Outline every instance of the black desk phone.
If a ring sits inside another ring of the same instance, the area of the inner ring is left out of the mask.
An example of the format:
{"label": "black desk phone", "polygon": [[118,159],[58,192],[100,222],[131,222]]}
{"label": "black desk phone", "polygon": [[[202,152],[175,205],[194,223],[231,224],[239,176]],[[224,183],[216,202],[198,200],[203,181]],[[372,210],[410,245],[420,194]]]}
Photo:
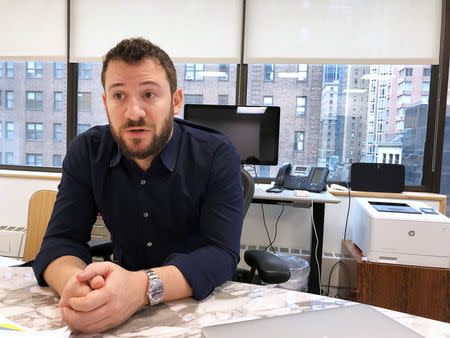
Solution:
{"label": "black desk phone", "polygon": [[269,192],[280,192],[284,189],[293,190],[307,190],[313,192],[320,192],[326,189],[326,180],[329,172],[328,168],[322,167],[315,167],[300,165],[293,165],[286,163],[280,167],[273,187],[266,190]]}

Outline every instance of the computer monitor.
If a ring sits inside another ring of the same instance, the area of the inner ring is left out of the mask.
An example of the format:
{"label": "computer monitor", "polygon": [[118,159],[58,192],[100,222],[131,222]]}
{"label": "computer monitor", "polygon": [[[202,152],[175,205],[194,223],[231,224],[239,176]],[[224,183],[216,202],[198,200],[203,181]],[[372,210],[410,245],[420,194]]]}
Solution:
{"label": "computer monitor", "polygon": [[229,137],[240,154],[242,164],[269,165],[278,165],[278,159],[279,135],[280,113],[280,108],[276,106],[246,106],[218,105],[186,104],[184,107],[184,119],[190,121],[203,125],[221,132]]}

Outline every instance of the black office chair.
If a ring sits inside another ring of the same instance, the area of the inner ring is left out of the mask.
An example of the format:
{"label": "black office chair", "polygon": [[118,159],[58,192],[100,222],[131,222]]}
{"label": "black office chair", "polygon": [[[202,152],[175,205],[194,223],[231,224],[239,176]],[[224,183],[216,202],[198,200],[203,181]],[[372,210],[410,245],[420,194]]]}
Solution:
{"label": "black office chair", "polygon": [[[235,281],[258,284],[262,282],[269,284],[276,284],[286,282],[290,277],[290,270],[288,264],[279,257],[269,252],[261,250],[246,250],[244,254],[244,261],[250,266],[251,270],[238,269],[233,279]],[[244,198],[244,216],[246,215],[254,194],[254,183],[253,178],[245,169],[241,168],[242,183]],[[256,270],[258,273],[256,276]]]}

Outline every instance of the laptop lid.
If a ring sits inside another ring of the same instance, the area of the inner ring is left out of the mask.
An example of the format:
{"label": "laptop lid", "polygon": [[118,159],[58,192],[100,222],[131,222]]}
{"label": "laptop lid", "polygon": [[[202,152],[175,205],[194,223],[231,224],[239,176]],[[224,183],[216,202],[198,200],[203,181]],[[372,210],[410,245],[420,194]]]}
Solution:
{"label": "laptop lid", "polygon": [[269,317],[253,320],[237,322],[206,327],[202,328],[202,333],[205,338],[226,338],[230,337],[237,338],[241,337],[245,338],[278,337],[291,338],[289,337],[328,338],[346,338],[359,337],[371,338],[388,337],[403,338],[424,337],[367,305],[360,304],[354,305],[344,306],[321,310],[311,311],[273,317]]}

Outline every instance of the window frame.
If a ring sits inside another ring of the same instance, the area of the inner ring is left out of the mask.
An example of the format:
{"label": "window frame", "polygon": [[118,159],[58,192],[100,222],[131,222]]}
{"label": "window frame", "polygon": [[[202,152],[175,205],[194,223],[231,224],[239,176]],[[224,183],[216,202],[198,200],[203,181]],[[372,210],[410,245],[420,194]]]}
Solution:
{"label": "window frame", "polygon": [[[442,163],[442,159],[446,106],[450,49],[450,0],[443,0],[442,5],[442,22],[441,27],[446,29],[441,29],[440,54],[439,64],[431,67],[428,117],[423,166],[423,177],[422,186],[406,187],[406,190],[424,191],[433,192],[439,192],[440,186],[440,178]],[[66,62],[67,70],[67,101],[66,144],[68,145],[76,135],[78,110],[77,105],[78,83],[78,63]],[[242,63],[237,64],[236,85],[236,104],[242,105],[246,105],[247,87],[247,81],[248,65]],[[43,167],[32,167],[0,164],[0,169],[20,170],[31,171],[50,171],[61,172],[61,168]],[[6,61],[3,74],[5,78],[14,78],[14,68],[7,69]],[[257,177],[256,181],[266,182],[272,179],[258,179]],[[70,29],[68,29],[68,44],[70,40]],[[69,17],[69,7],[65,16]],[[11,76],[7,77],[9,71],[11,72]],[[6,106],[6,96],[5,98],[5,108]]]}

